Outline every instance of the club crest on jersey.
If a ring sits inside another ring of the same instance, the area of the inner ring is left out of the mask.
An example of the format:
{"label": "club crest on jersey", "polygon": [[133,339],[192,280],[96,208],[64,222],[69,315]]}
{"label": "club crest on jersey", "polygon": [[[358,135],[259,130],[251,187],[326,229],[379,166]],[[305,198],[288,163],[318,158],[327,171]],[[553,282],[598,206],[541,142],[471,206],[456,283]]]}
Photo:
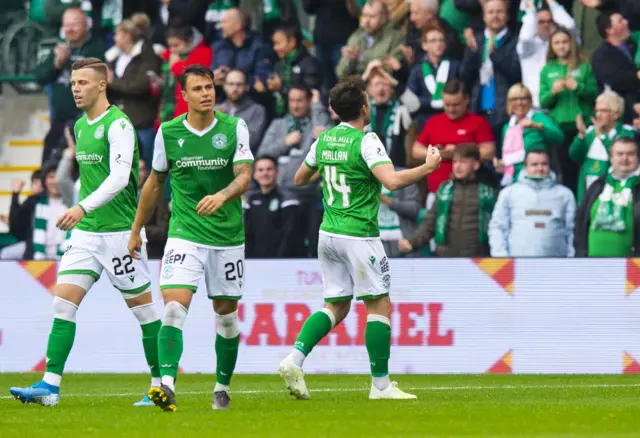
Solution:
{"label": "club crest on jersey", "polygon": [[94,135],[95,139],[102,139],[104,136],[104,132],[105,130],[104,125],[100,125],[96,130]]}
{"label": "club crest on jersey", "polygon": [[214,148],[219,149],[223,149],[226,147],[227,143],[227,139],[226,135],[222,134],[217,134],[213,136],[212,140],[212,144]]}

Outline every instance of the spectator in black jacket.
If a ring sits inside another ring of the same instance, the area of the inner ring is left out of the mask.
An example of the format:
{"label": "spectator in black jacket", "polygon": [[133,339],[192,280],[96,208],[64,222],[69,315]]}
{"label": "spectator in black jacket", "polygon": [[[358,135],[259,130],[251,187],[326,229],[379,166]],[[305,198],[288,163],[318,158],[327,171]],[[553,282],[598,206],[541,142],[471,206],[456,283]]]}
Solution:
{"label": "spectator in black jacket", "polygon": [[640,30],[640,3],[636,0],[580,0],[584,5],[591,8],[597,8],[603,12],[618,12],[628,19],[632,30]]}
{"label": "spectator in black jacket", "polygon": [[483,32],[476,32],[473,38],[468,38],[464,57],[460,70],[460,76],[467,86],[471,93],[471,111],[484,116],[491,125],[496,139],[502,139],[502,127],[508,120],[507,109],[507,93],[510,87],[522,80],[520,63],[516,48],[518,40],[517,34],[511,33],[507,27],[507,8],[505,0],[485,0],[483,17],[485,25]]}
{"label": "spectator in black jacket", "polygon": [[629,41],[631,35],[628,22],[619,12],[604,12],[598,16],[596,23],[599,34],[604,40],[600,47],[594,52],[592,59],[592,68],[601,92],[607,86],[624,98],[625,102],[625,108],[624,123],[632,123],[634,117],[633,104],[638,102],[640,86],[640,74],[634,63],[634,58],[638,48],[636,44]]}
{"label": "spectator in black jacket", "polygon": [[259,185],[259,190],[248,194],[244,209],[246,239],[245,248],[246,258],[289,258],[302,257],[304,249],[301,235],[296,229],[300,203],[293,195],[276,186],[277,172],[277,163],[275,157],[263,156],[256,160],[254,170],[254,178]]}
{"label": "spectator in black jacket", "polygon": [[307,14],[315,14],[316,18],[314,33],[313,37],[316,48],[316,55],[322,66],[322,77],[323,81],[321,89],[322,96],[328,96],[328,92],[338,81],[335,73],[336,67],[342,55],[341,50],[350,36],[359,27],[359,11],[347,6],[348,0],[302,0],[303,8]]}
{"label": "spectator in black jacket", "polygon": [[291,85],[302,85],[310,89],[320,89],[322,81],[322,67],[318,59],[310,55],[302,43],[297,28],[286,26],[277,29],[273,35],[273,48],[280,60],[275,64],[273,73],[267,80],[267,89],[276,95],[276,115],[281,116],[287,112],[285,96],[289,95],[288,90]]}
{"label": "spectator in black jacket", "polygon": [[[447,46],[447,50],[445,56],[451,59],[461,60],[464,53],[464,46],[460,40],[458,32],[445,20],[438,16],[439,8],[439,0],[412,0],[410,8],[410,21],[407,28],[406,41],[406,45],[412,50],[412,56],[406,57],[411,66],[415,60],[422,60],[424,56],[422,45],[422,35],[423,31],[431,21],[435,20],[441,28],[445,31]],[[406,49],[402,49],[406,56]]]}

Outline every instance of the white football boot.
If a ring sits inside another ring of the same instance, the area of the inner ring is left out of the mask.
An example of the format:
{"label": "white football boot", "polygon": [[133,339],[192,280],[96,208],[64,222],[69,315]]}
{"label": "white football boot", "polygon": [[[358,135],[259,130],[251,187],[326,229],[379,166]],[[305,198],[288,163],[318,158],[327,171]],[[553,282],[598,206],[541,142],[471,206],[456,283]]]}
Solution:
{"label": "white football boot", "polygon": [[304,378],[304,373],[301,367],[297,365],[288,356],[279,364],[278,371],[280,375],[284,380],[291,394],[298,399],[305,400],[310,398],[309,393]]}
{"label": "white football boot", "polygon": [[406,400],[413,399],[417,399],[417,396],[412,394],[407,393],[397,388],[397,382],[393,381],[387,388],[383,390],[379,390],[372,384],[370,392],[369,399],[374,400],[385,399]]}

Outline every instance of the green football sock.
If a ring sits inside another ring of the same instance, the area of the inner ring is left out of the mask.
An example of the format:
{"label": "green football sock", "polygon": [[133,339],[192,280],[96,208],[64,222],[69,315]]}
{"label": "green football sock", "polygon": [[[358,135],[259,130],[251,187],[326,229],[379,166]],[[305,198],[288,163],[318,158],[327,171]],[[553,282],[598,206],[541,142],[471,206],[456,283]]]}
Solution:
{"label": "green football sock", "polygon": [[329,316],[327,312],[331,312],[327,309],[323,309],[314,313],[306,320],[294,344],[294,348],[300,351],[306,356],[310,353],[315,346],[330,332],[334,324],[334,320]]}
{"label": "green football sock", "polygon": [[159,357],[158,350],[158,336],[162,323],[159,319],[155,321],[141,326],[143,347],[147,363],[149,365],[152,377],[160,377]]}
{"label": "green football sock", "polygon": [[371,373],[373,377],[382,377],[388,375],[388,364],[390,356],[391,332],[390,322],[388,318],[380,315],[368,315],[365,333],[365,344],[369,356],[371,368]]}
{"label": "green football sock", "polygon": [[55,374],[61,376],[64,370],[65,364],[73,345],[76,331],[76,323],[62,319],[54,318],[51,332],[48,341],[46,353],[46,372]]}
{"label": "green football sock", "polygon": [[160,367],[160,372],[161,376],[169,376],[175,378],[178,372],[178,366],[183,350],[183,335],[182,330],[172,326],[162,325],[158,334],[158,354]]}
{"label": "green football sock", "polygon": [[215,342],[216,362],[216,382],[222,385],[229,385],[234,371],[237,359],[240,340],[240,335],[228,339],[217,333]]}

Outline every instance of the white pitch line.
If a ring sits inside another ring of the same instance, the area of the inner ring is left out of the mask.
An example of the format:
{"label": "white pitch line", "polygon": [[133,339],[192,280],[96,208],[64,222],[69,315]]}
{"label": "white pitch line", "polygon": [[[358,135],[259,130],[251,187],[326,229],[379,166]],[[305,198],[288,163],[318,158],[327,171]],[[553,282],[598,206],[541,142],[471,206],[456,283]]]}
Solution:
{"label": "white pitch line", "polygon": [[[423,387],[414,387],[402,388],[407,391],[456,391],[479,390],[506,390],[529,389],[578,389],[601,388],[626,388],[640,387],[640,383],[635,384],[578,384],[556,385],[490,385],[468,386],[445,386]],[[143,391],[132,393],[83,394],[63,394],[63,397],[133,397],[143,395]],[[371,388],[319,388],[314,390],[310,390],[311,393],[318,392],[360,392],[369,391]],[[231,394],[253,394],[286,393],[285,389],[281,390],[245,390],[231,391]],[[197,395],[212,394],[212,391],[190,391],[185,392],[178,392],[177,395]],[[12,399],[12,396],[0,396],[0,399]]]}

